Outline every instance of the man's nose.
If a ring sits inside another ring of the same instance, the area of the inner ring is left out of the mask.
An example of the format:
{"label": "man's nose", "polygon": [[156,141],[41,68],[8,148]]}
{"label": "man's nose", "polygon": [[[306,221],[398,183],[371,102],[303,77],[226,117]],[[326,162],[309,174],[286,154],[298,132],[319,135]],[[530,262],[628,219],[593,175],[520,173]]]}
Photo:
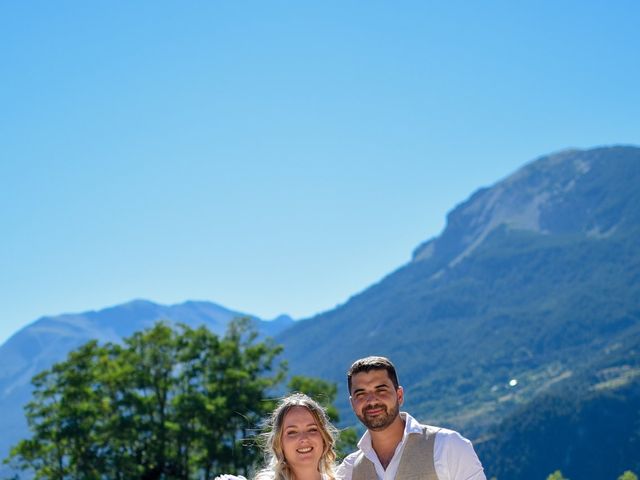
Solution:
{"label": "man's nose", "polygon": [[375,392],[370,392],[365,394],[365,402],[369,403],[370,402],[375,401],[377,398]]}

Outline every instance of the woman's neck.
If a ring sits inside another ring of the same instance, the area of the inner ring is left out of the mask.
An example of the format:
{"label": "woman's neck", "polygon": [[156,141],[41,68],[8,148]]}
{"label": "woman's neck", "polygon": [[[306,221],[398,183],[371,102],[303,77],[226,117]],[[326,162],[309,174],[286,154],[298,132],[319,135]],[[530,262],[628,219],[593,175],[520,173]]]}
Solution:
{"label": "woman's neck", "polygon": [[322,477],[320,473],[316,468],[302,469],[298,468],[298,469],[292,471],[294,480],[321,480]]}

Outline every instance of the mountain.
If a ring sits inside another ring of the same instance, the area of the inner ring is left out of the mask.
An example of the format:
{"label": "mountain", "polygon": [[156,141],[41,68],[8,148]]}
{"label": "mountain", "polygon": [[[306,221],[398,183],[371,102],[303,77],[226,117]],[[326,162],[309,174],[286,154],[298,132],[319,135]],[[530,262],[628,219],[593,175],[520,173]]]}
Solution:
{"label": "mountain", "polygon": [[[400,381],[405,387],[406,408],[424,421],[456,428],[478,442],[496,442],[490,433],[511,415],[551,389],[581,377],[580,390],[590,391],[588,367],[600,374],[610,367],[611,385],[623,385],[624,374],[639,372],[634,355],[640,348],[640,168],[640,148],[619,146],[584,150],[569,150],[537,159],[491,187],[481,189],[449,213],[443,233],[417,247],[411,261],[335,309],[300,322],[280,334],[276,340],[285,346],[285,356],[297,374],[312,374],[338,382],[342,418],[356,423],[349,410],[344,373],[355,358],[373,354],[388,355],[399,367]],[[526,480],[538,477],[506,476]]]}
{"label": "mountain", "polygon": [[[638,469],[640,352],[640,147],[617,146],[580,150],[568,150],[538,158],[491,187],[480,189],[449,213],[443,233],[417,246],[409,262],[336,308],[302,321],[258,322],[258,328],[284,345],[291,374],[312,375],[339,384],[338,405],[343,424],[358,424],[350,410],[344,373],[355,358],[375,354],[387,355],[396,363],[405,392],[405,408],[424,422],[458,429],[475,442],[489,478],[539,480],[559,467],[570,478],[615,478],[625,469]],[[0,421],[0,455],[21,436],[24,425],[19,406],[28,401],[30,377],[88,338],[114,341],[165,317],[187,322],[201,322],[218,332],[236,313],[202,301],[165,308],[148,302],[135,302],[99,312],[40,319],[0,347],[0,406],[6,414]]]}
{"label": "mountain", "polygon": [[637,454],[640,446],[640,377],[637,369],[612,367],[608,369],[592,372],[593,378],[574,379],[560,389],[555,388],[538,396],[501,421],[499,425],[492,429],[488,438],[476,443],[476,448],[486,470],[499,479],[543,479],[559,468],[567,478],[617,479],[625,470],[640,472],[640,459]]}
{"label": "mountain", "polygon": [[142,300],[136,300],[125,304],[97,311],[41,318],[15,334],[0,347],[0,411],[4,412],[0,418],[0,461],[8,455],[10,447],[28,434],[22,407],[29,401],[31,394],[31,378],[56,362],[64,359],[68,352],[91,339],[96,339],[102,342],[117,342],[135,332],[151,326],[159,320],[165,320],[184,323],[192,327],[205,325],[214,333],[223,334],[229,321],[240,316],[248,316],[252,318],[261,337],[272,336],[294,323],[290,317],[283,315],[271,321],[264,321],[254,316],[230,310],[211,302],[191,301],[176,305],[166,306]]}

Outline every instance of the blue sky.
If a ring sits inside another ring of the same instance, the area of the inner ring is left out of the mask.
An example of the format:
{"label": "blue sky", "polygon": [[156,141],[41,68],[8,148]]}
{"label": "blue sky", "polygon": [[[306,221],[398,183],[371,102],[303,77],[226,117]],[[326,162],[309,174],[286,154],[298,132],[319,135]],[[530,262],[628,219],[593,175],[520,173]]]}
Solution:
{"label": "blue sky", "polygon": [[518,2],[344,1],[312,2],[274,1],[0,2],[0,213],[3,227],[0,242],[0,342],[39,316],[98,309],[141,297],[166,304],[192,299],[208,300],[268,319],[285,312],[300,319],[334,307],[408,261],[414,247],[443,230],[447,212],[478,188],[491,185],[538,156],[571,147],[584,148],[612,144],[640,144],[639,2],[633,1],[595,2]]}

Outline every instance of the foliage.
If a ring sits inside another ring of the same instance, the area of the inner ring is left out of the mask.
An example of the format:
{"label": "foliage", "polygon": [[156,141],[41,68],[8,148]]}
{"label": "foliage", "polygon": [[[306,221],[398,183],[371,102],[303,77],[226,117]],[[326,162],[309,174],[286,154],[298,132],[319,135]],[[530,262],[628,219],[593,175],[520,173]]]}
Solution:
{"label": "foliage", "polygon": [[32,436],[14,446],[8,461],[17,468],[34,470],[36,479],[177,479],[210,478],[216,473],[230,471],[247,474],[260,456],[256,445],[250,441],[256,426],[274,407],[266,392],[284,379],[285,367],[274,360],[282,349],[269,341],[258,342],[247,318],[231,322],[225,335],[220,338],[203,327],[194,329],[181,324],[176,331],[163,322],[129,337],[120,345],[110,343],[102,346],[93,340],[69,354],[68,359],[33,377],[34,397],[25,409]]}
{"label": "foliage", "polygon": [[[487,472],[501,479],[515,478],[530,480],[543,478],[547,472],[559,469],[572,478],[590,478],[615,479],[625,469],[637,471],[640,465],[637,453],[640,442],[640,376],[628,378],[628,384],[607,389],[611,382],[597,383],[597,388],[580,386],[589,383],[583,378],[577,378],[567,386],[552,393],[539,396],[508,417],[489,433],[485,439],[474,444]],[[607,452],[606,461],[602,460],[603,452]],[[623,370],[631,375],[635,370]]]}
{"label": "foliage", "polygon": [[339,420],[339,415],[338,411],[333,404],[336,398],[337,392],[337,388],[335,384],[319,379],[301,376],[292,376],[288,383],[288,389],[292,392],[299,392],[304,393],[316,401],[326,409],[329,419],[336,424]]}
{"label": "foliage", "polygon": [[638,478],[636,474],[631,471],[628,470],[618,477],[618,480],[638,480]]}
{"label": "foliage", "polygon": [[[570,480],[563,476],[561,470],[555,470],[552,474],[548,475],[547,480]],[[632,471],[627,470],[623,474],[619,476],[617,480],[638,480],[638,478]]]}
{"label": "foliage", "polygon": [[562,474],[560,470],[557,470],[551,474],[547,477],[547,480],[568,480],[570,479],[566,479]]}

